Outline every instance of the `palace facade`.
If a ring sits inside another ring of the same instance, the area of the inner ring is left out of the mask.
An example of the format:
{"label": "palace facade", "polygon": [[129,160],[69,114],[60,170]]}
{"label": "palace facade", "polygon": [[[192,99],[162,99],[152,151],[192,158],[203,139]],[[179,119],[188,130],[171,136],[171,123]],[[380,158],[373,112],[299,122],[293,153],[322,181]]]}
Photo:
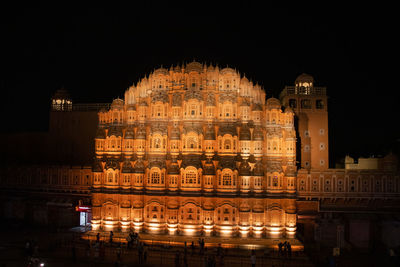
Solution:
{"label": "palace facade", "polygon": [[[273,98],[265,99],[265,91],[258,85],[254,84],[231,68],[222,69],[193,62],[184,66],[158,69],[125,92],[125,99],[115,99],[108,110],[99,111],[99,126],[95,141],[96,161],[93,170],[93,229],[113,230],[118,228],[160,232],[191,234],[198,233],[225,235],[243,234],[294,237],[296,230],[296,133],[294,126],[294,113],[291,107],[282,108],[280,100]],[[299,83],[306,82],[309,78],[300,78]]]}

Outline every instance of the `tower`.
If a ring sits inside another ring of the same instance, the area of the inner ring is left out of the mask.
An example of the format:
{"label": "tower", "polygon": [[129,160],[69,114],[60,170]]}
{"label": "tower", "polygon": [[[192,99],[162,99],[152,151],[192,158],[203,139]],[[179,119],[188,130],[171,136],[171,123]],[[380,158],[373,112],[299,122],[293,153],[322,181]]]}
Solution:
{"label": "tower", "polygon": [[286,86],[280,95],[280,99],[285,107],[291,107],[295,113],[297,122],[298,140],[298,153],[297,157],[300,162],[301,168],[310,169],[325,169],[329,168],[328,126],[328,117],[327,102],[326,87],[318,87],[314,86],[314,77],[303,73],[295,81],[295,86]]}

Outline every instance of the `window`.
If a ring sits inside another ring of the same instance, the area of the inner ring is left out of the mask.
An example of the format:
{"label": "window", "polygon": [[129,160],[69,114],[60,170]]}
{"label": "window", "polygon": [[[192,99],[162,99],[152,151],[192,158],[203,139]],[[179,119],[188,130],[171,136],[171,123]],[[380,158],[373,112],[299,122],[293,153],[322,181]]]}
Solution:
{"label": "window", "polygon": [[161,143],[159,138],[155,138],[154,141],[154,148],[160,148],[160,143]]}
{"label": "window", "polygon": [[196,140],[197,141],[194,137],[190,137],[187,142],[188,148],[195,149],[193,148],[197,148],[197,144]]}
{"label": "window", "polygon": [[279,177],[275,176],[273,178],[273,186],[276,186],[274,187],[278,186],[278,178]]}
{"label": "window", "polygon": [[223,185],[226,186],[231,186],[232,184],[232,182],[231,175],[227,173],[223,175]]}
{"label": "window", "polygon": [[311,101],[308,99],[304,99],[302,100],[301,101],[301,108],[307,109],[311,109]]}
{"label": "window", "polygon": [[225,139],[224,144],[225,149],[230,149],[231,144],[230,140],[226,140]]}
{"label": "window", "polygon": [[197,176],[195,172],[193,171],[189,171],[191,172],[187,172],[186,175],[186,183],[189,184],[195,184],[197,179]]}
{"label": "window", "polygon": [[154,184],[159,184],[160,180],[160,173],[157,172],[153,172],[151,175],[151,183]]}
{"label": "window", "polygon": [[320,143],[320,150],[325,150],[325,144],[324,143]]}
{"label": "window", "polygon": [[289,106],[292,108],[296,108],[297,107],[297,103],[296,99],[289,99]]}
{"label": "window", "polygon": [[323,100],[316,100],[316,109],[324,109],[324,104]]}
{"label": "window", "polygon": [[305,145],[304,148],[304,152],[309,152],[310,150],[310,146],[309,145]]}

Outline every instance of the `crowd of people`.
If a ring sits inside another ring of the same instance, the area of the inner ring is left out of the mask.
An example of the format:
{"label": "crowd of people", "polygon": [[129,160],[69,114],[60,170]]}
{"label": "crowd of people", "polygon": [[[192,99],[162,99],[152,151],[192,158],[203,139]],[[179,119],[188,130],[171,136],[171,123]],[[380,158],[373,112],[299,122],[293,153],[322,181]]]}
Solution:
{"label": "crowd of people", "polygon": [[284,242],[279,242],[278,245],[278,251],[280,256],[289,257],[293,256],[292,255],[292,251],[290,242],[286,241]]}
{"label": "crowd of people", "polygon": [[[116,261],[116,266],[120,266],[123,254],[132,255],[131,251],[137,253],[137,258],[136,262],[143,265],[147,263],[148,254],[149,252],[147,246],[141,239],[138,233],[131,231],[126,237],[126,242],[119,237],[114,240],[114,235],[111,231],[108,236],[100,236],[100,232],[96,234],[95,242],[91,242],[87,245],[86,252],[86,258],[100,261],[104,261],[106,251],[111,254]],[[193,259],[201,260],[203,266],[207,267],[224,266],[224,260],[225,252],[220,243],[210,250],[210,247],[206,245],[204,238],[199,237],[197,242],[193,241],[188,242],[184,241],[183,251],[178,249],[175,253],[174,261],[176,266],[188,267]],[[292,248],[290,242],[286,241],[277,243],[279,257],[291,258],[292,254]],[[249,260],[252,266],[256,266],[256,255],[255,250],[252,250]],[[72,248],[72,255],[74,262],[76,259],[75,245]],[[31,251],[31,244],[27,245],[27,251]],[[263,256],[267,255],[265,251]],[[207,246],[209,250],[207,252]]]}

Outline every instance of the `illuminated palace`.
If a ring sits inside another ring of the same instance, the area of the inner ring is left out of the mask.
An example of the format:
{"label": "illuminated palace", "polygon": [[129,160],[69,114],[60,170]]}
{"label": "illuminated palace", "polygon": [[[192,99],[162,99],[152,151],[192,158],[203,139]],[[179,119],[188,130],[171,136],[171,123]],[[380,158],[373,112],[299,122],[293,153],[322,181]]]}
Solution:
{"label": "illuminated palace", "polygon": [[[99,111],[99,125],[95,140],[96,161],[93,170],[92,210],[93,214],[92,226],[94,230],[134,229],[139,231],[184,234],[248,235],[273,237],[279,236],[294,237],[296,230],[296,137],[293,111],[289,106],[282,110],[280,101],[275,98],[265,99],[265,92],[260,86],[254,84],[233,69],[208,66],[193,62],[184,66],[169,69],[159,68],[125,92],[125,99],[115,99],[108,110]],[[298,83],[309,83],[307,76]]]}
{"label": "illuminated palace", "polygon": [[220,68],[193,62],[183,66],[158,69],[126,91],[124,99],[117,99],[111,103],[73,103],[66,90],[58,90],[52,97],[48,132],[0,135],[0,145],[3,149],[0,164],[0,218],[19,219],[34,224],[44,224],[50,227],[70,227],[91,222],[94,231],[124,231],[133,230],[160,234],[273,237],[298,238],[306,244],[316,243],[333,247],[345,247],[370,248],[376,241],[391,247],[400,246],[400,178],[397,157],[391,153],[383,157],[353,159],[347,155],[343,166],[329,166],[328,112],[326,88],[316,86],[312,76],[304,74],[298,76],[293,85],[283,87],[279,99],[267,97],[265,91],[231,68]]}

